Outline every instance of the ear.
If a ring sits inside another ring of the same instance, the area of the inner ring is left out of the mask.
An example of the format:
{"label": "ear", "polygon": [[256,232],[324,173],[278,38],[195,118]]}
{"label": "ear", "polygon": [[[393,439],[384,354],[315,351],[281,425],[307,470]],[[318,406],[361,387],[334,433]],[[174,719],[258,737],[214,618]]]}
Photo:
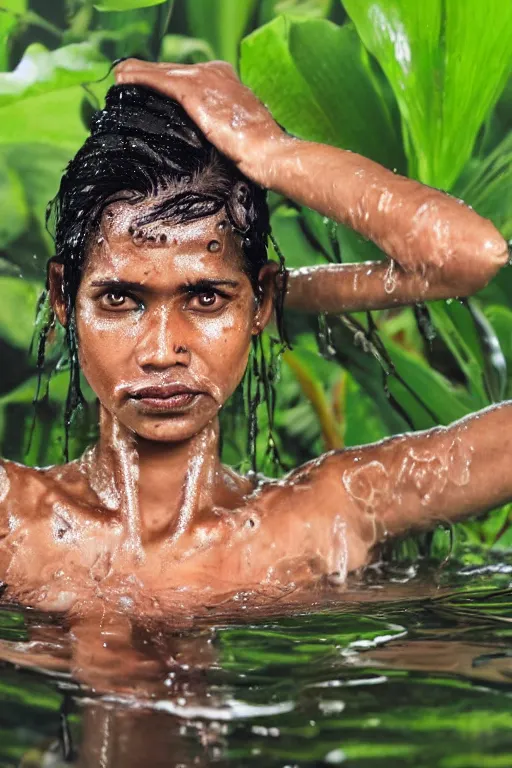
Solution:
{"label": "ear", "polygon": [[66,311],[66,305],[64,297],[64,286],[63,279],[64,265],[51,260],[48,265],[47,278],[47,282],[49,293],[51,306],[58,320],[62,326],[66,326],[67,322]]}
{"label": "ear", "polygon": [[274,307],[274,299],[276,288],[276,278],[279,271],[279,266],[276,262],[270,261],[261,268],[258,278],[258,282],[260,289],[260,301],[255,314],[252,333],[255,335],[261,333],[271,319]]}

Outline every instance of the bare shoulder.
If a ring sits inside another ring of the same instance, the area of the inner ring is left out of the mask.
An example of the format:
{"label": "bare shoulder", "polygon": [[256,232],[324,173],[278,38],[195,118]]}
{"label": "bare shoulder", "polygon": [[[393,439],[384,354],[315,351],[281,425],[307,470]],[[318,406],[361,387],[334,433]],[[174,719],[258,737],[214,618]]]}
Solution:
{"label": "bare shoulder", "polygon": [[35,515],[39,520],[43,517],[46,510],[50,510],[53,502],[57,500],[63,495],[72,495],[72,489],[79,484],[83,485],[84,479],[75,462],[60,466],[41,467],[30,467],[17,462],[0,459],[0,514],[3,520],[8,519],[12,514],[19,518],[29,518]]}
{"label": "bare shoulder", "polygon": [[0,459],[0,510],[7,511],[14,506],[29,513],[31,508],[39,506],[40,502],[48,487],[48,479],[46,471],[39,468],[32,468],[13,461]]}
{"label": "bare shoulder", "polygon": [[344,474],[353,464],[353,458],[348,451],[332,451],[302,465],[278,480],[263,480],[248,501],[248,505],[260,511],[264,517],[272,521],[277,535],[295,537],[297,530],[303,527],[310,531],[315,540],[329,542],[343,531],[349,572],[368,562],[371,550],[377,538],[374,520],[361,512],[343,481]]}

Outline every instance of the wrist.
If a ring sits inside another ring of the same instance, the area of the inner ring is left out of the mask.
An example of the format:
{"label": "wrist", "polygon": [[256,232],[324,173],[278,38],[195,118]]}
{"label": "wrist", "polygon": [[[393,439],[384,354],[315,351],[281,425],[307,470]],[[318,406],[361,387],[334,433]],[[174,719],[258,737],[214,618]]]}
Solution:
{"label": "wrist", "polygon": [[258,148],[248,156],[242,159],[239,165],[240,170],[260,186],[269,189],[278,191],[280,181],[288,160],[297,150],[297,145],[301,141],[281,131],[278,133],[268,136]]}

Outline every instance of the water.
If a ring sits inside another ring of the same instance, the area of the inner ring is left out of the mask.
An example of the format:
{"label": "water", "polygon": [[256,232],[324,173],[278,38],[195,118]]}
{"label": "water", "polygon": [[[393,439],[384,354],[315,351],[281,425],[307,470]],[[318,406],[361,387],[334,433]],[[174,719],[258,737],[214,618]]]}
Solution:
{"label": "water", "polygon": [[0,766],[73,766],[129,768],[133,766],[358,766],[439,766],[443,768],[511,767],[512,761],[512,564],[490,559],[485,566],[435,570],[426,567],[413,577],[404,567],[382,577],[369,571],[365,584],[355,585],[337,601],[291,612],[278,605],[246,620],[225,615],[186,629],[137,621],[122,615],[53,617],[4,605],[0,607],[1,704],[0,711]]}

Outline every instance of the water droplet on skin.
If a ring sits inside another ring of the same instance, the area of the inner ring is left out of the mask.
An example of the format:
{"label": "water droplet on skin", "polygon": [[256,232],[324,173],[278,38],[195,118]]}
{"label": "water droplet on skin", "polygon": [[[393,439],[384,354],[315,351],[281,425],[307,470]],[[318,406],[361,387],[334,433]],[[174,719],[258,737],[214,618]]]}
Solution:
{"label": "water droplet on skin", "polygon": [[10,481],[7,472],[4,467],[0,465],[0,503],[2,503],[6,498],[9,492],[10,488]]}
{"label": "water droplet on skin", "polygon": [[393,293],[397,285],[397,281],[396,264],[394,260],[390,259],[388,267],[385,274],[384,287],[385,293],[389,294]]}

